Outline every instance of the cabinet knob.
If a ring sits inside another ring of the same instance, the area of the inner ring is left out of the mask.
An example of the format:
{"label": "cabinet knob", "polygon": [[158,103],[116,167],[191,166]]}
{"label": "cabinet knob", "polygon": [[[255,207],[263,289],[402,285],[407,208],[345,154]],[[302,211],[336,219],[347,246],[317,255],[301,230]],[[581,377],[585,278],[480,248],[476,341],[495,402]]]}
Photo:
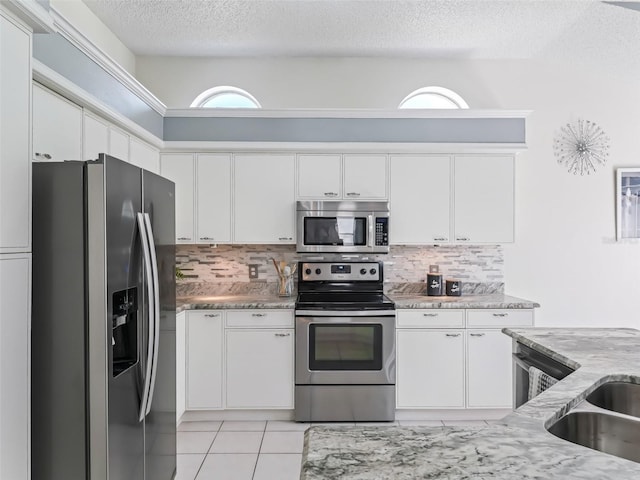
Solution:
{"label": "cabinet knob", "polygon": [[437,317],[438,315],[438,313],[423,313],[423,316],[426,317]]}
{"label": "cabinet knob", "polygon": [[456,237],[456,241],[468,241],[471,239],[468,237]]}
{"label": "cabinet knob", "polygon": [[200,240],[214,240],[214,238],[212,237],[200,237]]}
{"label": "cabinet knob", "polygon": [[286,337],[290,336],[290,333],[275,333],[274,335],[277,337]]}
{"label": "cabinet knob", "polygon": [[191,240],[191,238],[189,237],[178,237],[177,240]]}
{"label": "cabinet knob", "polygon": [[207,317],[211,317],[216,318],[214,317],[218,317],[221,315],[218,313],[214,313],[216,314],[206,314],[203,316]]}
{"label": "cabinet knob", "polygon": [[267,315],[266,313],[253,313],[252,316],[255,317],[263,317]]}
{"label": "cabinet knob", "polygon": [[470,333],[470,336],[473,337],[481,337],[485,336],[485,333]]}
{"label": "cabinet knob", "polygon": [[348,191],[347,196],[360,196],[360,193],[358,192],[349,192]]}
{"label": "cabinet knob", "polygon": [[326,192],[325,191],[324,196],[331,197],[335,197],[339,195],[335,192]]}
{"label": "cabinet knob", "polygon": [[493,313],[492,315],[495,317],[507,317],[508,315],[508,313]]}
{"label": "cabinet knob", "polygon": [[448,337],[458,337],[462,335],[459,333],[446,333],[445,335]]}
{"label": "cabinet knob", "polygon": [[52,156],[50,154],[46,153],[37,153],[36,151],[35,156],[38,157],[42,157],[48,160],[52,158]]}

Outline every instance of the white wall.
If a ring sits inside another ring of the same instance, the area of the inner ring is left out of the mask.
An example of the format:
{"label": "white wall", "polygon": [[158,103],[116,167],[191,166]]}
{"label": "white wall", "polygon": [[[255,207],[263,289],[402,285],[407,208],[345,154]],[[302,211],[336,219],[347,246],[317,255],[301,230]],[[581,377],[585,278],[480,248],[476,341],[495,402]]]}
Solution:
{"label": "white wall", "polygon": [[[518,156],[516,173],[517,217],[516,244],[505,247],[506,293],[538,301],[542,306],[537,313],[537,324],[543,326],[627,326],[640,328],[640,242],[616,243],[614,180],[616,167],[640,166],[640,92],[637,71],[622,66],[617,70],[586,62],[566,62],[535,60],[489,61],[463,61],[357,58],[350,59],[312,58],[276,59],[207,59],[139,58],[138,64],[139,79],[170,107],[187,107],[199,92],[214,85],[228,84],[247,89],[267,108],[394,108],[409,91],[424,85],[443,85],[460,93],[472,108],[529,109],[533,111],[528,120],[528,150]],[[556,163],[552,148],[554,135],[562,125],[578,118],[594,121],[604,128],[611,140],[610,163],[593,175],[581,177],[569,174]]]}
{"label": "white wall", "polygon": [[135,75],[136,65],[136,57],[93,13],[81,0],[50,0],[50,5],[52,9],[56,11],[90,40],[99,48],[132,75]]}

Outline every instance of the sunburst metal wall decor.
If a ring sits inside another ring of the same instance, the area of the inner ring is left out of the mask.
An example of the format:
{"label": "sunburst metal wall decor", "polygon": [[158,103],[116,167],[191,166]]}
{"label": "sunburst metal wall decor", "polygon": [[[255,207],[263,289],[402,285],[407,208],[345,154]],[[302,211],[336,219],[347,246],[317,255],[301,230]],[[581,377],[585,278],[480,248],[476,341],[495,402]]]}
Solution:
{"label": "sunburst metal wall decor", "polygon": [[596,171],[596,167],[602,166],[607,162],[609,154],[609,138],[600,126],[590,121],[578,119],[576,122],[567,124],[561,128],[554,140],[553,149],[558,163],[566,167],[569,173],[584,175]]}

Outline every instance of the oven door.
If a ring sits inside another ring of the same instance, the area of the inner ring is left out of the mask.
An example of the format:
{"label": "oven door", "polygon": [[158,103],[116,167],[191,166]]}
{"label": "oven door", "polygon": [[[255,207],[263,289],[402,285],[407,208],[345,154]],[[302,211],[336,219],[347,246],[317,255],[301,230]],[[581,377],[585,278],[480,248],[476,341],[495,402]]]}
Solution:
{"label": "oven door", "polygon": [[311,316],[296,316],[296,367],[295,381],[296,385],[314,385],[331,384],[335,385],[356,384],[395,384],[395,316],[387,311],[359,312],[350,312],[343,315],[325,310]]}

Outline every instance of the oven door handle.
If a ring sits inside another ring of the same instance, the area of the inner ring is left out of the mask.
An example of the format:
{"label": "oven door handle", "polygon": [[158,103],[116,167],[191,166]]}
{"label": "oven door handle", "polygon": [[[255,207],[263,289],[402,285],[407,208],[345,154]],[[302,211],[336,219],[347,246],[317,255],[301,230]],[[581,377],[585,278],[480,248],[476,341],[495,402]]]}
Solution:
{"label": "oven door handle", "polygon": [[380,317],[384,316],[389,317],[395,316],[395,310],[364,310],[342,311],[318,310],[295,310],[295,316],[318,317],[357,317],[361,316],[368,317]]}

